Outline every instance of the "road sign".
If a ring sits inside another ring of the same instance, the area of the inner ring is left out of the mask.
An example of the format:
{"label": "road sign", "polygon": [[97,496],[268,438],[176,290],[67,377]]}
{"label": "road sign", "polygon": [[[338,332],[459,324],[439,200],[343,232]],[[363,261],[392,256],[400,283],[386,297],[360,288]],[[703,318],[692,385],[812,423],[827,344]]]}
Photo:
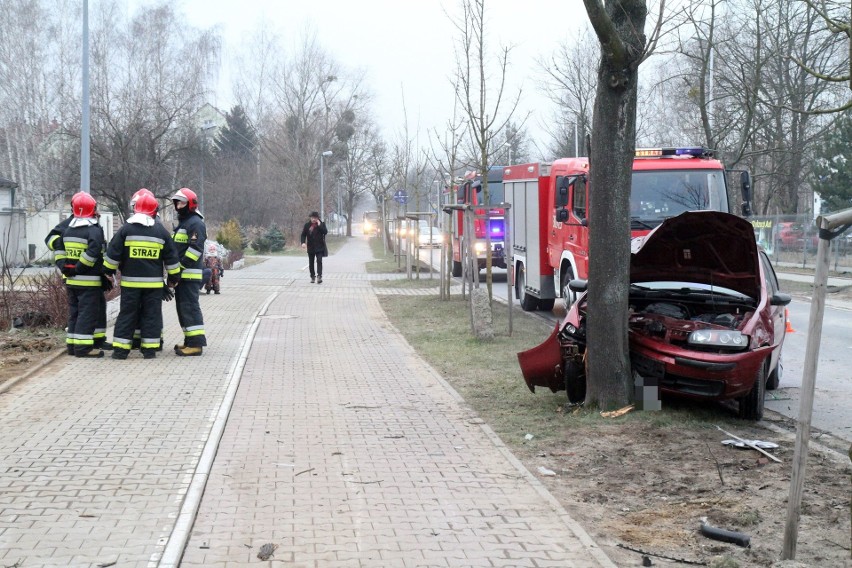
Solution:
{"label": "road sign", "polygon": [[407,204],[408,200],[408,194],[403,190],[399,190],[393,194],[393,199],[400,204]]}

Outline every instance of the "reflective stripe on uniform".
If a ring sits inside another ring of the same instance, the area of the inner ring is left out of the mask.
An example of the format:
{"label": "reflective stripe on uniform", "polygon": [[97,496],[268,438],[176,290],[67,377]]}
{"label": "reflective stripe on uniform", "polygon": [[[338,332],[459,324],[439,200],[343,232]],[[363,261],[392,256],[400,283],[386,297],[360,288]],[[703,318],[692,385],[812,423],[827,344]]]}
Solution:
{"label": "reflective stripe on uniform", "polygon": [[120,261],[118,260],[114,260],[106,256],[104,256],[104,267],[113,270],[117,269]]}
{"label": "reflective stripe on uniform", "polygon": [[196,261],[203,255],[202,251],[198,251],[198,250],[191,247],[189,247],[185,253],[185,256],[195,261]]}
{"label": "reflective stripe on uniform", "polygon": [[129,350],[131,349],[131,341],[127,339],[114,337],[113,343],[113,347]]}
{"label": "reflective stripe on uniform", "polygon": [[54,245],[56,240],[60,238],[60,235],[57,234],[50,237],[47,243],[47,245],[50,250],[54,250]]}
{"label": "reflective stripe on uniform", "polygon": [[86,266],[93,267],[97,259],[92,257],[86,252],[84,252],[80,257],[79,259],[81,263],[85,264]]}
{"label": "reflective stripe on uniform", "polygon": [[121,280],[121,287],[136,288],[161,288],[163,285],[163,281],[161,277],[149,277],[127,276],[123,276]]}
{"label": "reflective stripe on uniform", "polygon": [[183,244],[189,242],[189,238],[186,229],[182,228],[174,232],[173,238],[174,242]]}
{"label": "reflective stripe on uniform", "polygon": [[205,334],[203,325],[199,326],[191,326],[182,328],[185,336],[187,337],[203,335]]}
{"label": "reflective stripe on uniform", "polygon": [[64,249],[58,249],[53,252],[53,256],[54,260],[65,259],[67,255]]}
{"label": "reflective stripe on uniform", "polygon": [[181,273],[181,279],[188,280],[200,280],[203,278],[202,269],[184,269]]}
{"label": "reflective stripe on uniform", "polygon": [[100,275],[75,275],[74,277],[68,278],[65,281],[66,285],[72,286],[93,287],[101,286],[101,279]]}

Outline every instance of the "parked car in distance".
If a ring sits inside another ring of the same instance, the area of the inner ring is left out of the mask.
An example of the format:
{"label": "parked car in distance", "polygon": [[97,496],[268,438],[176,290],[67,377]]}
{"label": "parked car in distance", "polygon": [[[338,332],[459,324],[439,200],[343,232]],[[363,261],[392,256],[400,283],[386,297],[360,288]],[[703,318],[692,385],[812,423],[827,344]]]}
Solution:
{"label": "parked car in distance", "polygon": [[420,225],[417,245],[422,248],[440,247],[443,241],[441,230],[439,228],[426,225]]}
{"label": "parked car in distance", "polygon": [[[786,308],[792,298],[779,290],[778,281],[767,255],[757,246],[750,222],[729,213],[703,211],[683,213],[668,219],[644,237],[633,238],[631,246],[628,334],[632,370],[643,377],[656,378],[662,393],[702,400],[737,400],[740,418],[760,420],[763,414],[765,390],[777,388],[781,374],[780,357],[786,330]],[[524,378],[531,391],[540,385],[555,391],[566,389],[570,402],[581,402],[585,397],[586,317],[593,317],[584,292],[544,343],[518,355]],[[573,281],[574,291],[585,291],[585,281]]]}
{"label": "parked car in distance", "polygon": [[812,226],[810,229],[806,230],[804,225],[799,222],[782,222],[778,224],[777,234],[777,238],[780,248],[787,250],[797,250],[801,251],[806,246],[808,251],[815,251],[818,245],[818,235],[816,227]]}

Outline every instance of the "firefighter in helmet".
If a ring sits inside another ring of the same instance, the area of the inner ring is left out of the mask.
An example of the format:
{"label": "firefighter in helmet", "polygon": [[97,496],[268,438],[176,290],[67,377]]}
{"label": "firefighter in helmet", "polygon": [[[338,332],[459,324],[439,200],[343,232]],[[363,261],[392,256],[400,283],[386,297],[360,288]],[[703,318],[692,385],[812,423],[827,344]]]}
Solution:
{"label": "firefighter in helmet", "polygon": [[99,324],[104,327],[106,322],[101,322],[101,310],[105,310],[102,283],[104,233],[98,223],[97,206],[96,200],[89,194],[81,191],[75,194],[71,200],[73,217],[51,242],[54,250],[55,261],[65,280],[68,306],[68,320],[66,344],[68,353],[80,357],[104,357],[100,348],[106,331],[101,328],[97,345],[95,335]]}
{"label": "firefighter in helmet", "polygon": [[174,345],[175,353],[180,356],[200,356],[207,343],[199,300],[199,296],[203,273],[203,254],[206,238],[206,227],[202,216],[198,210],[198,198],[194,191],[187,188],[181,188],[172,197],[178,219],[173,236],[182,268],[181,277],[182,284],[175,289],[175,298],[178,318],[184,335],[184,345]]}
{"label": "firefighter in helmet", "polygon": [[[145,195],[155,196],[153,192],[146,188],[141,188],[133,194],[129,202],[131,215],[135,212],[135,206],[140,196]],[[133,350],[141,349],[141,322],[137,321],[136,327],[134,330],[131,344]],[[166,285],[163,288],[163,301],[170,301],[174,296],[173,288]],[[155,222],[162,224],[159,217],[159,201],[154,218]],[[161,340],[157,351],[162,351],[163,346],[162,337],[163,339],[162,320],[160,324],[161,330]],[[161,310],[159,315],[163,316]]]}
{"label": "firefighter in helmet", "polygon": [[133,214],[110,241],[104,261],[104,268],[107,273],[121,272],[121,298],[119,314],[114,329],[112,358],[117,359],[126,359],[131,349],[133,332],[138,322],[141,330],[141,351],[145,359],[154,358],[160,345],[162,324],[163,274],[165,267],[169,286],[176,286],[180,279],[180,265],[172,238],[166,229],[154,219],[159,205],[153,194],[142,194],[136,200]]}

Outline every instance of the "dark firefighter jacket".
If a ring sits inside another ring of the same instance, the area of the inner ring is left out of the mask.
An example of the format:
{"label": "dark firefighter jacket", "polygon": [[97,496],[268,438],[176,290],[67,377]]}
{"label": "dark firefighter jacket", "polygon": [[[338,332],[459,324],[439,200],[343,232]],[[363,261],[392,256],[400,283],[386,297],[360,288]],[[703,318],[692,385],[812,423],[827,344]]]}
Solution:
{"label": "dark firefighter jacket", "polygon": [[163,288],[163,271],[164,265],[171,282],[179,279],[180,265],[173,241],[167,230],[162,224],[154,222],[153,218],[140,214],[129,217],[127,222],[122,226],[110,242],[104,260],[105,273],[111,274],[120,269],[122,287],[145,288]]}
{"label": "dark firefighter jacket", "polygon": [[66,275],[65,283],[69,286],[80,287],[100,287],[102,282],[101,278],[103,267],[103,255],[105,244],[104,232],[95,219],[72,219],[68,224],[59,238],[52,241],[53,245],[63,248],[56,248],[54,252],[56,266]]}
{"label": "dark firefighter jacket", "polygon": [[189,214],[186,218],[180,219],[174,231],[173,238],[182,269],[181,280],[192,280],[200,283],[202,279],[203,259],[203,254],[206,237],[206,227],[200,214],[194,212]]}

